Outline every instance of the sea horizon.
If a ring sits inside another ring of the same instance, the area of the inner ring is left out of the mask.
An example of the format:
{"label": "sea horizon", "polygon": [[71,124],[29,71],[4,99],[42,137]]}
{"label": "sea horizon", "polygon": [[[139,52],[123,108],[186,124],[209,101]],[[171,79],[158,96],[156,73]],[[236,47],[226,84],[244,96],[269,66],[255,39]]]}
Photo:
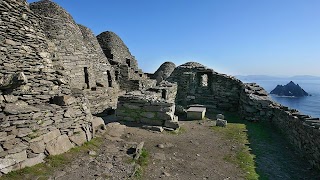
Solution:
{"label": "sea horizon", "polygon": [[[251,77],[257,77],[259,76],[254,76],[235,76],[239,79],[245,83],[256,83],[265,89],[269,94],[272,100],[283,105],[288,107],[292,109],[297,109],[300,113],[304,114],[309,115],[315,118],[320,118],[320,79],[315,78],[311,79],[303,79],[283,78],[279,78],[268,76],[264,76],[270,79],[256,79]],[[278,85],[285,85],[290,82],[292,80],[295,84],[299,84],[301,88],[305,90],[305,91],[312,96],[297,97],[293,97],[279,96],[269,93]],[[310,77],[316,77],[315,75]],[[296,75],[292,77],[297,77]]]}

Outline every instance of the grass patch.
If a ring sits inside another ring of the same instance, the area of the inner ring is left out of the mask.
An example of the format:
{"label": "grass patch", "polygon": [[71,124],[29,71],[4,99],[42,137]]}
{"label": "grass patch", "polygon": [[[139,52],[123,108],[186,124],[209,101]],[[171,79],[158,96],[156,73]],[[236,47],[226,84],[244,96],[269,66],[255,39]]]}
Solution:
{"label": "grass patch", "polygon": [[234,164],[237,164],[245,173],[245,178],[251,180],[259,179],[259,175],[256,171],[255,160],[254,162],[255,155],[254,155],[250,153],[250,148],[245,144],[249,144],[248,136],[247,132],[247,128],[246,124],[242,123],[233,123],[239,121],[237,117],[233,115],[229,115],[226,119],[228,119],[228,123],[227,127],[224,128],[220,127],[212,127],[213,130],[223,135],[224,139],[231,141],[234,145],[232,150],[236,153],[228,154],[224,157],[225,160]]}
{"label": "grass patch", "polygon": [[14,171],[0,177],[0,180],[28,180],[39,179],[37,180],[47,179],[53,174],[56,169],[61,169],[72,162],[72,160],[78,156],[78,155],[86,153],[86,155],[89,150],[95,150],[103,143],[103,139],[99,137],[97,137],[88,142],[85,143],[81,146],[76,147],[61,155],[49,156],[45,158],[45,163],[38,164],[34,166],[25,168],[17,171]]}
{"label": "grass patch", "polygon": [[185,133],[187,131],[186,128],[182,127],[179,128],[173,131],[166,131],[167,133],[175,135],[179,135]]}
{"label": "grass patch", "polygon": [[133,160],[137,165],[137,169],[136,169],[133,177],[136,179],[141,179],[143,174],[143,171],[148,164],[149,158],[149,153],[146,149],[142,149],[142,151],[140,155],[139,159],[135,160]]}

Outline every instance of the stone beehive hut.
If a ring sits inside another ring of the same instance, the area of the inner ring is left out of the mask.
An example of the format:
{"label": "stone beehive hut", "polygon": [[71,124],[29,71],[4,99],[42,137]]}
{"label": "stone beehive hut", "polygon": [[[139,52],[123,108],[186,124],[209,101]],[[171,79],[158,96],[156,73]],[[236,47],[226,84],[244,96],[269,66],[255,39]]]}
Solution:
{"label": "stone beehive hut", "polygon": [[58,43],[51,42],[47,37],[40,20],[40,17],[32,12],[25,1],[0,0],[1,17],[0,42],[0,131],[0,172],[4,173],[21,168],[42,162],[46,154],[55,155],[66,151],[75,145],[79,145],[92,138],[92,118],[90,110],[88,107],[88,102],[83,93],[76,91],[69,85],[71,77],[61,72],[62,64],[57,59],[56,52]]}
{"label": "stone beehive hut", "polygon": [[176,67],[176,65],[172,62],[166,62],[162,64],[156,71],[152,76],[152,78],[157,80],[157,84],[158,84],[164,80],[165,80],[169,77]]}
{"label": "stone beehive hut", "polygon": [[106,56],[109,60],[112,65],[118,64],[119,65],[127,65],[133,69],[138,69],[138,65],[136,60],[134,56],[132,56],[128,48],[121,39],[120,37],[113,32],[109,31],[107,31],[98,35],[97,38]]}
{"label": "stone beehive hut", "polygon": [[148,78],[146,74],[143,73],[141,69],[139,69],[137,61],[134,56],[132,56],[128,48],[120,38],[119,36],[112,32],[108,31],[98,34],[97,38],[102,48],[105,55],[115,71],[116,80],[117,80],[122,90],[131,91],[156,86],[156,81]]}
{"label": "stone beehive hut", "polygon": [[44,0],[30,4],[31,10],[40,16],[42,20],[42,25],[45,30],[47,37],[55,44],[56,48],[54,52],[54,61],[56,61],[61,73],[65,75],[72,88],[83,89],[90,102],[92,113],[99,113],[108,108],[115,108],[119,89],[118,85],[115,78],[115,74],[113,69],[110,65],[101,48],[97,40],[91,31],[91,30],[84,26],[76,24],[71,15],[58,5],[48,0]]}

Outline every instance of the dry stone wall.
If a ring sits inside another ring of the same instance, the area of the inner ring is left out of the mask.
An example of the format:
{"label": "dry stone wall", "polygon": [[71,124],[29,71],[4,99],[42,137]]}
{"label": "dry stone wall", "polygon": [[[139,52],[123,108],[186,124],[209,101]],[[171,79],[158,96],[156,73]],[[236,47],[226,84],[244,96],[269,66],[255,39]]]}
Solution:
{"label": "dry stone wall", "polygon": [[239,112],[243,120],[256,121],[271,121],[277,128],[281,130],[289,141],[301,155],[305,157],[314,167],[320,169],[320,149],[319,145],[320,133],[320,122],[319,118],[313,118],[307,115],[301,114],[296,110],[283,106],[272,101],[265,90],[255,83],[243,83],[239,80],[230,76],[217,73],[210,69],[209,69],[198,63],[190,62],[179,66],[178,66],[167,80],[173,82],[177,82],[178,88],[176,102],[178,105],[187,106],[193,104],[201,104],[214,109],[224,111],[234,111]]}
{"label": "dry stone wall", "polygon": [[257,84],[252,83],[248,84],[243,84],[242,87],[239,111],[243,119],[254,121],[271,121],[276,127],[282,131],[282,132],[297,151],[316,168],[320,169],[320,153],[319,151],[320,147],[319,143],[320,133],[320,122],[319,118],[313,118],[307,115],[302,115],[299,111],[283,106],[272,101],[265,90]]}
{"label": "dry stone wall", "polygon": [[25,1],[3,0],[0,3],[0,72],[0,173],[5,173],[42,162],[45,156],[49,154],[52,155],[63,153],[76,145],[80,145],[86,141],[90,140],[93,134],[92,125],[92,116],[89,107],[89,103],[81,91],[74,90],[69,85],[68,79],[59,69],[59,62],[55,60],[55,51],[57,47],[52,42],[47,39],[40,22],[40,17],[34,14],[29,8]]}
{"label": "dry stone wall", "polygon": [[177,85],[171,83],[166,82],[156,87],[150,88],[144,91],[133,91],[124,95],[119,97],[116,113],[118,120],[135,122],[150,125],[161,126],[165,126],[171,128],[177,128],[178,118],[174,115],[175,111],[175,98],[177,89]]}
{"label": "dry stone wall", "polygon": [[239,101],[241,86],[240,87],[241,82],[233,77],[217,73],[210,69],[198,63],[190,62],[179,66],[175,69],[167,80],[171,82],[178,82],[178,91],[176,101],[177,104],[185,107],[189,105],[196,104],[200,104],[204,105],[208,108],[227,111],[237,111],[239,106]]}
{"label": "dry stone wall", "polygon": [[90,102],[90,108],[93,113],[99,113],[109,108],[116,108],[117,96],[119,90],[119,86],[115,78],[115,73],[104,54],[96,38],[93,34],[90,29],[84,26],[76,24],[71,15],[58,5],[48,0],[44,0],[30,4],[31,10],[41,16],[42,21],[42,25],[45,30],[47,37],[55,44],[56,48],[54,52],[55,60],[59,62],[59,67],[61,74],[65,74],[71,87],[84,90]]}
{"label": "dry stone wall", "polygon": [[121,90],[129,91],[138,90],[142,90],[143,88],[152,87],[156,85],[156,81],[149,78],[146,74],[142,72],[142,70],[138,68],[138,63],[134,56],[132,56],[128,48],[120,38],[119,36],[112,32],[107,31],[98,35],[97,38],[99,43],[102,48],[105,55],[112,66],[115,72],[115,78],[119,85]]}

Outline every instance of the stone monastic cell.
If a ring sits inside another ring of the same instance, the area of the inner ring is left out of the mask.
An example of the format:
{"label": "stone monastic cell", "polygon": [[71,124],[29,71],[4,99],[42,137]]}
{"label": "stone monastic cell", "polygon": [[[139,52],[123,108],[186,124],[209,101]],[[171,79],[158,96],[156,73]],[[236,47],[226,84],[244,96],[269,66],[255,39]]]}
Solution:
{"label": "stone monastic cell", "polygon": [[157,80],[157,84],[158,84],[163,81],[167,79],[169,77],[176,67],[176,65],[172,62],[166,62],[162,64],[156,71],[152,76],[152,78]]}

